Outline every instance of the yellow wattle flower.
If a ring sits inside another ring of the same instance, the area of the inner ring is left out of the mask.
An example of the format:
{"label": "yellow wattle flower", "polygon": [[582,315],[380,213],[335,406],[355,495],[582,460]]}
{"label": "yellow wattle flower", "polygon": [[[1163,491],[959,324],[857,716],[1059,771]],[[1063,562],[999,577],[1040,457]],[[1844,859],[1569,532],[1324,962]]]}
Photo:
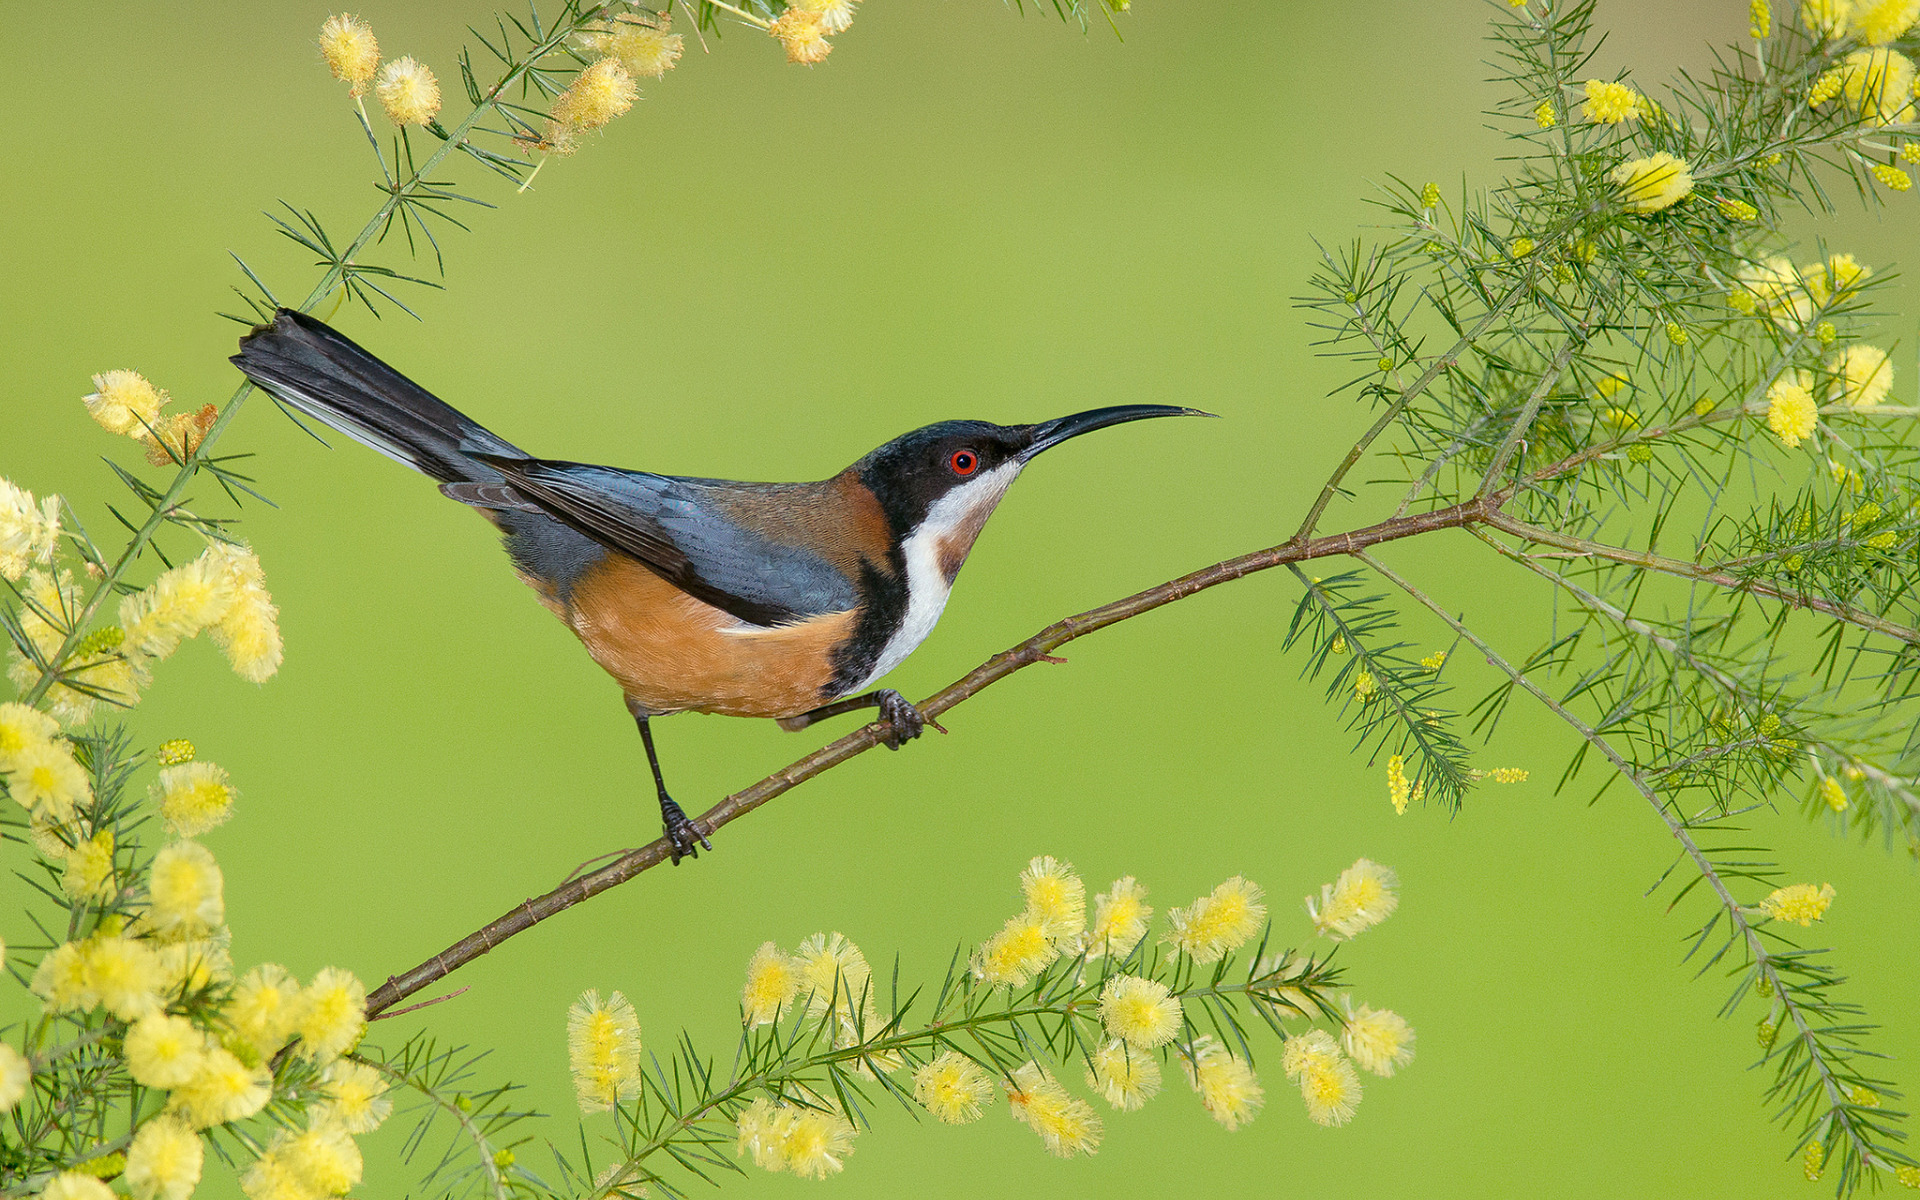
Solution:
{"label": "yellow wattle flower", "polygon": [[1646,111],[1645,99],[1632,88],[1622,83],[1591,79],[1586,81],[1583,88],[1586,99],[1581,113],[1587,121],[1613,124],[1639,119]]}
{"label": "yellow wattle flower", "polygon": [[913,1080],[913,1097],[936,1118],[946,1124],[964,1124],[977,1120],[994,1098],[995,1090],[991,1076],[973,1060],[949,1049],[916,1071]]}
{"label": "yellow wattle flower", "polygon": [[1048,937],[1045,922],[1034,913],[1024,912],[1010,919],[1002,929],[974,952],[972,963],[974,978],[986,983],[1022,986],[1034,975],[1043,970],[1058,957],[1059,949]]}
{"label": "yellow wattle flower", "polygon": [[1146,934],[1154,909],[1145,903],[1146,889],[1131,875],[1114,881],[1109,889],[1095,898],[1095,916],[1087,938],[1087,954],[1090,959],[1110,954],[1116,957],[1126,957]]}
{"label": "yellow wattle flower", "polygon": [[1390,1010],[1375,1010],[1363,1004],[1356,1010],[1349,1004],[1341,1040],[1342,1049],[1359,1067],[1382,1077],[1391,1077],[1397,1068],[1413,1060],[1415,1033],[1406,1020]]}
{"label": "yellow wattle flower", "polygon": [[169,400],[167,393],[157,388],[138,372],[127,370],[111,370],[91,377],[96,391],[82,398],[89,413],[107,432],[138,438],[159,422],[161,409]]}
{"label": "yellow wattle flower", "polygon": [[1769,427],[1786,447],[1796,447],[1816,429],[1818,415],[1817,405],[1806,387],[1790,379],[1780,378],[1769,387],[1767,421]]}
{"label": "yellow wattle flower", "polygon": [[10,1044],[0,1043],[0,1114],[12,1111],[24,1097],[31,1083],[31,1062]]}
{"label": "yellow wattle flower", "polygon": [[810,65],[824,60],[833,48],[827,38],[822,14],[791,5],[768,29],[769,35],[782,42],[789,62]]}
{"label": "yellow wattle flower", "polygon": [[308,1112],[313,1125],[333,1125],[349,1133],[366,1133],[378,1128],[391,1113],[393,1102],[386,1095],[388,1088],[386,1077],[373,1067],[342,1058],[330,1065],[322,1076],[322,1101]]}
{"label": "yellow wattle flower", "polygon": [[51,495],[37,502],[30,492],[0,477],[0,579],[17,582],[33,564],[45,565],[50,562],[57,543],[60,530],[60,497]]}
{"label": "yellow wattle flower", "polygon": [[379,70],[374,87],[375,93],[390,120],[397,125],[415,124],[425,125],[433,121],[441,105],[441,95],[437,80],[429,68],[408,56],[389,62]]}
{"label": "yellow wattle flower", "polygon": [[1361,858],[1343,872],[1334,883],[1323,885],[1319,898],[1307,897],[1306,904],[1308,914],[1320,933],[1335,940],[1352,937],[1386,919],[1397,907],[1396,878],[1391,869]]}
{"label": "yellow wattle flower", "polygon": [[122,1177],[136,1200],[188,1200],[200,1181],[204,1159],[204,1147],[197,1133],[176,1118],[163,1116],[148,1120],[140,1127],[128,1149]]}
{"label": "yellow wattle flower", "polygon": [[222,1014],[237,1038],[263,1060],[276,1054],[293,1036],[303,1010],[303,991],[292,975],[282,967],[269,963],[252,968],[235,986]]}
{"label": "yellow wattle flower", "polygon": [[1647,157],[1624,162],[1609,172],[1608,179],[1614,186],[1623,210],[1631,214],[1648,215],[1665,210],[1691,194],[1694,182],[1690,167],[1685,161],[1663,151]]}
{"label": "yellow wattle flower", "polygon": [[745,1023],[750,1029],[777,1021],[782,1010],[796,998],[803,984],[802,969],[797,960],[779,949],[775,943],[768,941],[757,950],[748,966],[746,982],[742,994],[742,1005]]}
{"label": "yellow wattle flower", "polygon": [[633,1005],[618,991],[611,993],[603,1003],[597,991],[589,990],[569,1010],[567,1024],[569,1060],[582,1113],[602,1112],[634,1094],[640,1085],[641,1047],[640,1027]]}
{"label": "yellow wattle flower", "polygon": [[1076,939],[1086,928],[1086,900],[1084,884],[1070,865],[1047,856],[1032,858],[1019,880],[1028,911],[1041,919],[1049,938],[1057,940]]}
{"label": "yellow wattle flower", "polygon": [[1049,1152],[1063,1158],[1095,1153],[1104,1131],[1102,1120],[1087,1102],[1072,1095],[1043,1067],[1030,1060],[1014,1071],[1008,1095],[1010,1110],[1014,1118],[1033,1129]]}
{"label": "yellow wattle flower", "polygon": [[378,44],[370,25],[349,14],[337,14],[329,17],[322,27],[319,36],[319,46],[331,72],[335,77],[350,84],[350,95],[357,98],[362,95],[374,77],[379,60]]}
{"label": "yellow wattle flower", "polygon": [[1198,963],[1216,962],[1229,952],[1238,948],[1258,933],[1267,915],[1260,887],[1236,875],[1218,885],[1210,894],[1181,909],[1169,910],[1168,917],[1171,928],[1163,940]]}
{"label": "yellow wattle flower", "polygon": [[1162,1073],[1157,1057],[1150,1052],[1130,1046],[1126,1041],[1114,1039],[1105,1043],[1090,1056],[1087,1085],[1115,1108],[1122,1111],[1137,1111],[1162,1088]]}
{"label": "yellow wattle flower", "polygon": [[186,1018],[155,1011],[134,1023],[128,1031],[123,1048],[129,1071],[135,1081],[145,1086],[167,1090],[183,1086],[201,1072],[205,1058],[206,1036]]}
{"label": "yellow wattle flower", "polygon": [[1814,921],[1823,919],[1835,896],[1835,889],[1829,884],[1822,884],[1818,888],[1805,882],[1776,889],[1756,906],[1764,915],[1775,920],[1796,922],[1803,927],[1809,927]]}
{"label": "yellow wattle flower", "polygon": [[1209,1115],[1229,1131],[1234,1131],[1254,1119],[1264,1102],[1264,1091],[1247,1062],[1231,1052],[1209,1036],[1194,1041],[1191,1053],[1183,1053],[1181,1057],[1188,1079]]}
{"label": "yellow wattle flower", "polygon": [[1157,980],[1128,975],[1118,975],[1109,979],[1103,987],[1100,1000],[1100,1015],[1107,1034],[1142,1050],[1152,1050],[1172,1040],[1183,1025],[1182,1001],[1165,985]]}
{"label": "yellow wattle flower", "polygon": [[156,854],[149,876],[149,906],[147,917],[155,929],[163,934],[194,936],[218,926],[224,922],[223,876],[212,854],[205,847],[190,841],[179,841],[164,847]]}
{"label": "yellow wattle flower", "polygon": [[300,1038],[300,1053],[311,1061],[328,1062],[351,1050],[364,1035],[367,1023],[365,988],[357,978],[345,969],[331,967],[321,970],[301,995],[298,1018],[294,1030]]}
{"label": "yellow wattle flower", "polygon": [[230,816],[237,795],[224,769],[210,762],[194,761],[164,768],[159,773],[149,795],[172,832],[183,837],[195,836],[223,824]]}

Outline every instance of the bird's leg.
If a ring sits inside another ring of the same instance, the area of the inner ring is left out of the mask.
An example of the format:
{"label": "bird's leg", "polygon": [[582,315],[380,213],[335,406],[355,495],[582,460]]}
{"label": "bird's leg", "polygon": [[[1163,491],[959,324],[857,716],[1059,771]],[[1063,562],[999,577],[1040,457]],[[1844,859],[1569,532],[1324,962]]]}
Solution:
{"label": "bird's leg", "polygon": [[665,834],[671,845],[671,859],[676,866],[683,856],[697,857],[696,845],[711,850],[711,846],[706,837],[667,792],[660,767],[649,724],[649,713],[637,706],[629,705],[645,747],[656,785]]}
{"label": "bird's leg", "polygon": [[880,709],[881,741],[895,751],[905,742],[919,736],[928,724],[943,733],[947,732],[938,722],[923,714],[897,691],[890,689],[881,689],[860,696],[839,700],[792,717],[778,718],[778,724],[785,730],[796,731],[827,718],[869,707]]}

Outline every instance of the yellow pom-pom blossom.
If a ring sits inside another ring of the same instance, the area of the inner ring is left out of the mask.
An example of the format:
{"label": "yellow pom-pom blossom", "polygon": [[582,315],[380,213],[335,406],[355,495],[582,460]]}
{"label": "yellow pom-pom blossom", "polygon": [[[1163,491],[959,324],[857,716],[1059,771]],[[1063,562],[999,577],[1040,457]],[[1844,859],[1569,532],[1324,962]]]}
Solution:
{"label": "yellow pom-pom blossom", "polygon": [[80,841],[67,851],[61,881],[63,891],[72,900],[85,902],[101,902],[112,898],[119,890],[114,868],[114,837],[111,829],[102,829],[90,838]]}
{"label": "yellow pom-pom blossom", "polygon": [[1817,406],[1808,388],[1793,380],[1781,377],[1770,386],[1767,393],[1768,404],[1767,425],[1785,446],[1795,447],[1814,432],[1817,424]]}
{"label": "yellow pom-pom blossom", "polygon": [[188,1200],[197,1186],[203,1169],[204,1150],[200,1137],[182,1122],[171,1117],[159,1117],[142,1125],[128,1148],[123,1178],[135,1200]]}
{"label": "yellow pom-pom blossom", "polygon": [[106,1184],[92,1175],[69,1171],[55,1175],[38,1195],[43,1200],[115,1200],[114,1194]]}
{"label": "yellow pom-pom blossom", "polygon": [[1140,1049],[1151,1050],[1167,1043],[1179,1032],[1183,1022],[1181,1001],[1166,985],[1156,980],[1121,974],[1108,980],[1101,991],[1100,1014],[1106,1032]]}
{"label": "yellow pom-pom blossom", "polygon": [[1343,872],[1334,883],[1323,885],[1319,898],[1308,897],[1306,901],[1307,912],[1318,930],[1324,935],[1336,940],[1352,937],[1386,919],[1397,908],[1396,877],[1391,869],[1361,858]]}
{"label": "yellow pom-pom blossom", "polygon": [[794,0],[797,7],[818,15],[823,33],[831,35],[841,33],[851,26],[859,0]]}
{"label": "yellow pom-pom blossom", "polygon": [[60,499],[52,495],[37,503],[30,492],[0,477],[0,578],[10,581],[19,580],[33,563],[45,564],[50,561],[59,536]]}
{"label": "yellow pom-pom blossom", "polygon": [[193,938],[161,944],[156,950],[162,973],[162,991],[168,995],[197,993],[215,982],[229,982],[232,978],[232,964],[229,946],[230,935],[223,929],[208,938]]}
{"label": "yellow pom-pom blossom", "polygon": [[844,1160],[851,1154],[856,1131],[850,1122],[839,1113],[805,1108],[795,1110],[784,1131],[781,1149],[786,1169],[804,1178],[820,1179],[844,1169]]}
{"label": "yellow pom-pom blossom", "polygon": [[1826,367],[1832,374],[1836,400],[1857,408],[1872,408],[1883,402],[1891,390],[1893,382],[1893,367],[1890,354],[1876,347],[1857,344],[1848,347],[1826,361]]}
{"label": "yellow pom-pom blossom", "polygon": [[170,830],[177,835],[189,837],[203,833],[227,822],[237,795],[224,769],[210,762],[196,761],[163,768],[149,794]]}
{"label": "yellow pom-pom blossom", "polygon": [[1837,38],[1844,35],[1850,26],[1854,0],[1802,0],[1800,11],[1801,19],[1808,31],[1823,38]]}
{"label": "yellow pom-pom blossom", "polygon": [[1591,79],[1584,83],[1585,102],[1582,107],[1582,115],[1587,121],[1615,124],[1640,118],[1646,111],[1644,98],[1632,88],[1622,83]]}
{"label": "yellow pom-pom blossom", "polygon": [[618,60],[604,56],[580,71],[572,83],[555,101],[550,115],[556,122],[580,130],[599,129],[630,110],[638,97],[638,88],[630,73]]}
{"label": "yellow pom-pom blossom", "polygon": [[1903,170],[1889,164],[1874,164],[1870,172],[1876,180],[1893,191],[1904,192],[1912,189],[1912,178]]}
{"label": "yellow pom-pom blossom", "polygon": [[168,402],[168,396],[137,372],[129,370],[113,370],[92,376],[95,391],[82,399],[90,415],[108,432],[139,438],[159,421],[161,408]]}
{"label": "yellow pom-pom blossom", "polygon": [[435,76],[426,66],[407,56],[389,62],[378,71],[374,87],[375,93],[390,120],[397,125],[415,124],[425,125],[433,121],[441,105],[441,93]]}
{"label": "yellow pom-pom blossom", "polygon": [[301,995],[300,1011],[295,1030],[301,1040],[300,1053],[311,1060],[328,1062],[351,1050],[360,1040],[367,1029],[365,986],[352,974],[344,969],[331,967],[321,970]]}
{"label": "yellow pom-pom blossom", "polygon": [[817,1017],[832,1011],[848,1013],[864,999],[870,998],[871,970],[858,947],[837,931],[830,934],[813,934],[797,947],[794,956],[802,971],[802,985],[809,996],[809,1011]]}
{"label": "yellow pom-pom blossom", "polygon": [[1906,35],[1920,20],[1920,0],[1854,0],[1851,22],[1854,31],[1861,41],[1869,45],[1880,46]]}
{"label": "yellow pom-pom blossom", "polygon": [[212,630],[212,637],[238,676],[256,684],[274,675],[283,659],[283,645],[277,622],[278,610],[266,588],[263,570],[256,554],[244,544],[210,542],[203,557],[215,564],[233,590],[233,602]]}
{"label": "yellow pom-pom blossom", "polygon": [[1253,1120],[1264,1103],[1264,1091],[1247,1062],[1229,1051],[1212,1038],[1204,1037],[1196,1040],[1190,1053],[1183,1052],[1181,1058],[1190,1084],[1198,1095],[1205,1110],[1227,1130],[1233,1131]]}
{"label": "yellow pom-pom blossom", "polygon": [[784,1105],[777,1106],[767,1098],[761,1097],[749,1104],[736,1118],[736,1154],[751,1158],[756,1165],[771,1171],[783,1170],[785,1166],[783,1147],[786,1132],[792,1121],[792,1110]]}
{"label": "yellow pom-pom blossom", "polygon": [[309,1120],[314,1126],[331,1125],[353,1134],[368,1133],[378,1128],[391,1113],[393,1101],[385,1095],[389,1087],[386,1078],[374,1067],[342,1058],[329,1066],[321,1078],[322,1101],[309,1111]]}
{"label": "yellow pom-pom blossom", "polygon": [[592,54],[616,59],[635,77],[660,78],[677,63],[683,52],[683,36],[635,23],[619,22],[610,30],[586,33],[581,38],[582,47]]}
{"label": "yellow pom-pom blossom", "polygon": [[234,604],[235,592],[225,575],[205,553],[199,558],[163,572],[145,591],[123,598],[118,614],[127,650],[159,660],[172,654],[182,641],[193,638],[222,619]]}
{"label": "yellow pom-pom blossom", "polygon": [[319,37],[319,46],[330,70],[335,77],[350,84],[350,94],[356,98],[362,95],[373,78],[379,62],[378,44],[370,25],[349,14],[334,14],[322,26]]}
{"label": "yellow pom-pom blossom", "polygon": [[1146,889],[1131,875],[1115,881],[1108,890],[1095,898],[1095,917],[1087,939],[1088,958],[1098,958],[1108,954],[1124,958],[1144,937],[1154,909],[1145,903]]}
{"label": "yellow pom-pom blossom", "polygon": [[1915,67],[1912,61],[1897,51],[1885,48],[1851,52],[1839,63],[1840,91],[1848,106],[1863,119],[1881,126],[1914,121],[1914,97]]}
{"label": "yellow pom-pom blossom", "polygon": [[1032,859],[1020,878],[1020,885],[1029,911],[1044,923],[1048,938],[1058,940],[1076,939],[1086,929],[1086,898],[1084,885],[1071,866],[1045,855]]}
{"label": "yellow pom-pom blossom", "polygon": [[1835,896],[1835,889],[1829,884],[1823,884],[1818,887],[1803,882],[1776,889],[1756,906],[1760,912],[1772,919],[1797,923],[1803,927],[1809,927],[1814,921],[1823,919]]}
{"label": "yellow pom-pom blossom", "polygon": [[1339,1058],[1339,1048],[1332,1035],[1321,1029],[1310,1029],[1287,1039],[1283,1046],[1282,1057],[1282,1071],[1289,1079],[1296,1080],[1311,1066],[1330,1064]]}
{"label": "yellow pom-pom blossom", "polygon": [[750,1028],[766,1025],[778,1020],[782,1009],[796,997],[803,983],[802,968],[794,958],[779,949],[775,943],[768,941],[758,949],[748,965],[746,982],[742,994],[742,1004],[745,1024]]}
{"label": "yellow pom-pom blossom", "polygon": [[1211,893],[1183,909],[1169,910],[1168,917],[1171,928],[1163,940],[1199,963],[1212,963],[1244,944],[1259,932],[1267,912],[1260,887],[1236,875],[1218,885]]}
{"label": "yellow pom-pom blossom", "polygon": [[1626,161],[1609,172],[1608,179],[1614,185],[1624,212],[1647,215],[1665,210],[1690,194],[1694,183],[1690,167],[1686,162],[1666,152],[1658,152],[1649,157]]}
{"label": "yellow pom-pom blossom", "polygon": [[821,13],[806,10],[796,5],[788,7],[784,13],[768,27],[769,34],[781,42],[789,62],[811,65],[824,60],[832,50],[831,44],[827,39]]}
{"label": "yellow pom-pom blossom", "polygon": [[1028,910],[1009,919],[1004,927],[973,953],[972,968],[975,978],[985,983],[1022,986],[1034,975],[1043,970],[1058,957],[1059,948],[1047,935],[1047,924],[1037,915]]}
{"label": "yellow pom-pom blossom", "polygon": [[299,1133],[283,1132],[270,1151],[285,1163],[294,1177],[306,1186],[312,1194],[325,1197],[341,1196],[361,1181],[364,1167],[360,1150],[346,1131],[329,1125],[317,1124]]}
{"label": "yellow pom-pom blossom", "polygon": [[54,719],[41,711],[17,702],[0,703],[0,771],[12,770],[15,757],[30,746],[36,746],[52,739],[58,734],[59,725]]}
{"label": "yellow pom-pom blossom", "polygon": [[193,935],[220,925],[224,919],[223,877],[213,855],[200,844],[189,841],[179,841],[162,848],[156,855],[151,868],[147,919],[160,933]]}
{"label": "yellow pom-pom blossom", "polygon": [[962,1054],[948,1050],[916,1070],[913,1079],[913,1097],[935,1118],[947,1124],[966,1124],[978,1119],[995,1094],[993,1080],[979,1064]]}
{"label": "yellow pom-pom blossom", "polygon": [[1132,1047],[1122,1040],[1115,1039],[1105,1043],[1090,1056],[1087,1085],[1115,1108],[1122,1111],[1136,1111],[1161,1090],[1162,1072],[1157,1058],[1149,1052]]}
{"label": "yellow pom-pom blossom", "polygon": [[1301,1075],[1300,1086],[1310,1119],[1323,1126],[1338,1126],[1352,1119],[1362,1094],[1361,1082],[1351,1063],[1342,1058],[1331,1062],[1312,1065]]}
{"label": "yellow pom-pom blossom", "polygon": [[1067,1092],[1044,1067],[1029,1061],[1014,1071],[1008,1095],[1010,1110],[1015,1118],[1033,1129],[1049,1152],[1063,1158],[1095,1153],[1104,1131],[1103,1123],[1089,1103]]}
{"label": "yellow pom-pom blossom", "polygon": [[303,1002],[302,988],[291,974],[277,964],[262,964],[249,971],[235,987],[221,1015],[239,1040],[263,1058],[273,1056],[292,1037],[301,1014]]}
{"label": "yellow pom-pom blossom", "polygon": [[99,1002],[88,973],[86,958],[81,945],[69,942],[56,947],[43,957],[30,982],[30,990],[44,1001],[49,1012],[82,1011],[93,1007]]}
{"label": "yellow pom-pom blossom", "polygon": [[792,1171],[805,1177],[819,1179],[844,1168],[844,1158],[852,1152],[855,1131],[850,1123],[838,1113],[777,1104],[763,1097],[746,1107],[737,1118],[736,1153],[751,1157],[755,1164],[769,1171]]}
{"label": "yellow pom-pom blossom", "polygon": [[1390,1010],[1375,1010],[1363,1004],[1356,1011],[1349,1002],[1341,1043],[1348,1056],[1361,1068],[1384,1077],[1391,1077],[1396,1069],[1413,1060],[1415,1033],[1406,1020]]}
{"label": "yellow pom-pom blossom", "polygon": [[187,1084],[200,1072],[205,1058],[206,1036],[186,1018],[157,1012],[141,1018],[129,1029],[124,1044],[124,1052],[130,1073],[137,1082],[149,1087],[171,1090]]}
{"label": "yellow pom-pom blossom", "polygon": [[589,990],[569,1009],[567,1026],[569,1061],[582,1113],[602,1112],[634,1094],[640,1083],[641,1031],[633,1005],[619,991],[612,992],[603,1003],[598,992]]}
{"label": "yellow pom-pom blossom", "polygon": [[[114,703],[131,705],[144,678],[116,649],[118,630],[108,627],[82,640],[65,663],[65,676],[74,683],[55,682],[48,693],[48,706],[56,720],[72,724],[87,719],[96,707],[95,692]],[[35,568],[27,573],[21,590],[26,603],[17,614],[22,631],[43,660],[51,660],[75,626],[85,602],[69,571],[60,571],[57,575]],[[22,692],[39,685],[42,673],[35,660],[12,648],[9,675]]]}
{"label": "yellow pom-pom blossom", "polygon": [[87,987],[100,1005],[122,1020],[131,1022],[160,1009],[162,1002],[157,992],[163,981],[162,969],[154,950],[143,942],[119,936],[96,936],[80,944],[80,953]]}
{"label": "yellow pom-pom blossom", "polygon": [[210,1046],[206,1051],[200,1070],[188,1083],[170,1094],[166,1111],[178,1115],[196,1130],[252,1117],[271,1100],[272,1076],[264,1065],[249,1067],[224,1047]]}
{"label": "yellow pom-pom blossom", "polygon": [[56,739],[27,743],[10,757],[6,780],[11,798],[36,815],[61,824],[70,820],[78,807],[91,801],[92,791],[86,773],[75,760],[67,743]]}
{"label": "yellow pom-pom blossom", "polygon": [[0,1113],[12,1111],[24,1097],[31,1083],[31,1063],[9,1044],[0,1043]]}

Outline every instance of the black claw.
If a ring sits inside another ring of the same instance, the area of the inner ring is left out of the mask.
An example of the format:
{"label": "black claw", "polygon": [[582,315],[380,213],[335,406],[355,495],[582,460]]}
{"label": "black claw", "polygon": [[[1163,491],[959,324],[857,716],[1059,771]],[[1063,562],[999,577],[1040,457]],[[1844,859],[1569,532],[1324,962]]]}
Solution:
{"label": "black claw", "polygon": [[898,750],[905,742],[919,737],[928,723],[927,718],[899,692],[887,688],[876,694],[876,705],[880,711],[881,740],[890,750]]}
{"label": "black claw", "polygon": [[712,847],[706,837],[675,801],[662,795],[661,808],[665,835],[671,846],[670,854],[673,865],[677,865],[683,857],[698,858],[697,846],[711,851]]}

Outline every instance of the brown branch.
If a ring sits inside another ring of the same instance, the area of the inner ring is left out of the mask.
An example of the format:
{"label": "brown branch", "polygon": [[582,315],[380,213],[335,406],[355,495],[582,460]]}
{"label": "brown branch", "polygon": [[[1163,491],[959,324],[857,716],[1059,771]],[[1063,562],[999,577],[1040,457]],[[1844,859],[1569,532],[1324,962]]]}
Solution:
{"label": "brown branch", "polygon": [[[1499,493],[1429,512],[1402,516],[1344,533],[1293,541],[1224,561],[1052,624],[1022,643],[996,655],[918,706],[923,715],[935,718],[1019,669],[1049,660],[1050,652],[1066,643],[1208,589],[1277,566],[1352,553],[1377,544],[1446,529],[1467,527],[1489,521],[1510,493]],[[663,838],[627,853],[609,865],[569,880],[546,894],[528,900],[414,968],[391,977],[368,997],[368,1014],[374,1017],[532,926],[668,860],[669,845]],[[877,725],[866,725],[719,802],[694,822],[701,832],[709,835],[802,783],[880,744]]]}

